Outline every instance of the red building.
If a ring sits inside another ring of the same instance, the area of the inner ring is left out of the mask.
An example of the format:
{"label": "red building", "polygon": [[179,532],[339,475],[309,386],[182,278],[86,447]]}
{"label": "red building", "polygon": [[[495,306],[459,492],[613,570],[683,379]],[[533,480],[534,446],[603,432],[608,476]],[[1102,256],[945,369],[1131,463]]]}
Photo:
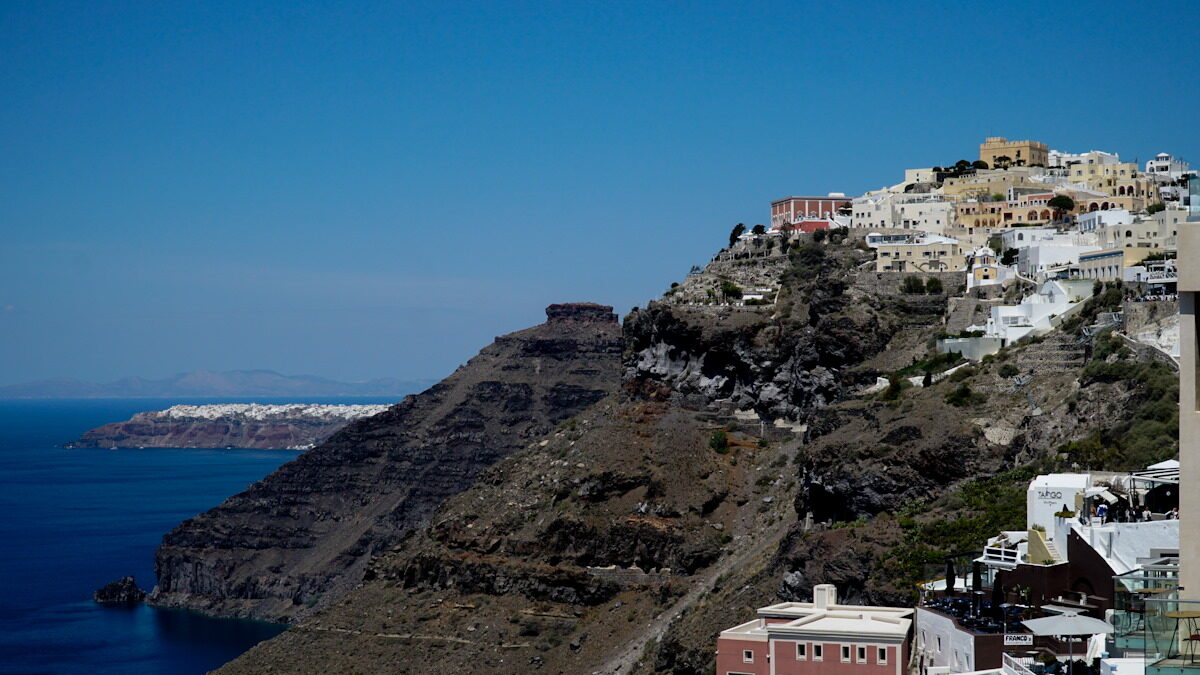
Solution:
{"label": "red building", "polygon": [[834,224],[831,220],[825,219],[816,219],[805,218],[796,221],[790,224],[785,224],[777,228],[772,228],[782,231],[800,231],[806,233],[811,233],[817,230],[827,230],[833,228]]}
{"label": "red building", "polygon": [[805,219],[830,219],[843,207],[850,208],[851,200],[841,193],[831,193],[826,196],[791,196],[771,202],[771,223],[773,228],[779,229]]}
{"label": "red building", "polygon": [[759,609],[757,619],[724,631],[719,635],[716,662],[716,675],[901,675],[906,672],[913,612],[910,608],[838,605],[835,586],[827,584],[814,587],[814,603],[783,603]]}

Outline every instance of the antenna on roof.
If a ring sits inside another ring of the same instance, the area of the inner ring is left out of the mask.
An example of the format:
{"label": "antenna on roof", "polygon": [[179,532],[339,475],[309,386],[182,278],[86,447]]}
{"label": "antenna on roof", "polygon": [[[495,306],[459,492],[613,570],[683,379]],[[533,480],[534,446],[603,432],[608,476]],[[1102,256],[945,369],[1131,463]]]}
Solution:
{"label": "antenna on roof", "polygon": [[1012,377],[1013,384],[1012,393],[1024,393],[1031,410],[1031,416],[1040,416],[1043,412],[1040,408],[1034,401],[1027,387],[1033,380],[1032,375],[1017,375]]}

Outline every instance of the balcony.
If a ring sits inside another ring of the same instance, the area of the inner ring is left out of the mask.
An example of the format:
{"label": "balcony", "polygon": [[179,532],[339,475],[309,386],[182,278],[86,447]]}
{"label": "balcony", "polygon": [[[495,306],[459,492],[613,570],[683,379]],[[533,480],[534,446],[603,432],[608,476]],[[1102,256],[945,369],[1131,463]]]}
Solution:
{"label": "balcony", "polygon": [[1146,601],[1145,626],[1145,671],[1147,675],[1200,675],[1200,601],[1150,597]]}
{"label": "balcony", "polygon": [[1178,587],[1178,568],[1173,559],[1164,559],[1156,563],[1144,565],[1139,569],[1114,577],[1115,586],[1113,623],[1115,629],[1113,638],[1116,646],[1121,649],[1140,651],[1145,651],[1150,623],[1156,620],[1161,609],[1156,603],[1176,598]]}

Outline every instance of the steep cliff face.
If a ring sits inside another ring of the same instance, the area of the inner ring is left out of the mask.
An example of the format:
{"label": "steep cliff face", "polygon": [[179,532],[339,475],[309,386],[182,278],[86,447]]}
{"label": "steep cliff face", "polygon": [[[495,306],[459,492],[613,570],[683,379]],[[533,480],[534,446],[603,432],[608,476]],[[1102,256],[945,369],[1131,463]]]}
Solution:
{"label": "steep cliff face", "polygon": [[76,441],[66,446],[77,448],[145,447],[172,448],[218,448],[307,449],[324,440],[352,421],[383,412],[388,405],[335,405],[305,404],[268,405],[256,404],[213,404],[209,405],[179,405],[163,410],[137,413],[130,420],[109,424],[87,431]]}
{"label": "steep cliff face", "polygon": [[858,249],[810,244],[793,252],[791,268],[783,275],[779,298],[774,307],[708,307],[652,303],[647,309],[633,312],[626,320],[627,386],[638,392],[673,396],[691,406],[756,412],[765,419],[798,420],[813,410],[843,398],[854,381],[848,369],[883,349],[893,333],[895,317],[866,301],[867,296],[853,287],[856,266],[869,256]]}
{"label": "steep cliff face", "polygon": [[375,416],[354,422],[321,444],[219,506],[185,522],[166,535],[156,557],[158,583],[150,599],[155,605],[193,609],[218,615],[285,620],[331,601],[360,581],[370,555],[391,546],[405,531],[423,524],[444,500],[469,486],[481,471],[618,388],[621,329],[610,307],[588,304],[551,305],[547,323],[499,338],[445,380]]}
{"label": "steep cliff face", "polygon": [[229,673],[393,672],[398,673],[626,673],[642,650],[625,648],[665,625],[696,588],[709,585],[761,547],[760,540],[782,536],[790,489],[782,478],[793,444],[762,444],[742,432],[729,432],[733,449],[720,453],[709,445],[713,429],[705,415],[667,402],[647,401],[620,393],[610,396],[558,429],[481,474],[474,486],[443,504],[430,524],[372,561],[362,586],[275,639],[262,644],[222,670]]}

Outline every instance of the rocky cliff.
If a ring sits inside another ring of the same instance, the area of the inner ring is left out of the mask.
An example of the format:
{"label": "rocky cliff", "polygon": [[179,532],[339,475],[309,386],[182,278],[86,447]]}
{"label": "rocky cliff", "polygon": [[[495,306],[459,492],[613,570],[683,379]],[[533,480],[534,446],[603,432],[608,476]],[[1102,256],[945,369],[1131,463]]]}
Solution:
{"label": "rocky cliff", "polygon": [[[710,673],[716,632],[751,618],[756,606],[809,595],[813,583],[836,582],[850,601],[906,603],[925,566],[951,551],[969,550],[998,530],[1017,526],[1029,472],[1103,461],[1104,439],[1142,435],[1150,448],[1172,395],[1155,365],[1126,362],[1118,347],[1102,343],[1085,363],[1037,370],[1029,391],[1044,412],[1035,416],[1008,379],[1011,367],[1044,357],[1056,347],[1051,341],[1011,347],[992,360],[925,387],[897,387],[866,397],[854,395],[855,384],[887,373],[899,384],[943,325],[946,297],[893,297],[900,278],[860,280],[855,249],[802,247],[794,252],[773,307],[653,306],[628,317],[625,334],[625,388],[481,474],[474,486],[444,503],[425,527],[373,559],[360,587],[223,668],[225,673],[361,671],[495,673]],[[757,421],[803,420],[774,429]],[[1099,429],[1101,441],[1079,444]]]}
{"label": "rocky cliff", "polygon": [[90,430],[68,446],[76,448],[101,448],[124,447],[309,449],[352,421],[380,413],[387,409],[387,405],[336,405],[302,404],[269,405],[253,404],[214,404],[210,405],[177,405],[165,410],[136,413],[130,420],[109,424]]}
{"label": "rocky cliff", "polygon": [[552,429],[618,388],[621,350],[620,327],[610,307],[590,304],[566,304],[549,306],[545,324],[500,337],[443,381],[377,415],[351,423],[328,440],[212,510],[188,520],[166,535],[156,557],[157,584],[149,601],[160,606],[188,608],[217,615],[287,620],[331,601],[359,582],[370,556],[393,545],[407,530],[425,524],[443,500],[469,487],[482,470]]}

